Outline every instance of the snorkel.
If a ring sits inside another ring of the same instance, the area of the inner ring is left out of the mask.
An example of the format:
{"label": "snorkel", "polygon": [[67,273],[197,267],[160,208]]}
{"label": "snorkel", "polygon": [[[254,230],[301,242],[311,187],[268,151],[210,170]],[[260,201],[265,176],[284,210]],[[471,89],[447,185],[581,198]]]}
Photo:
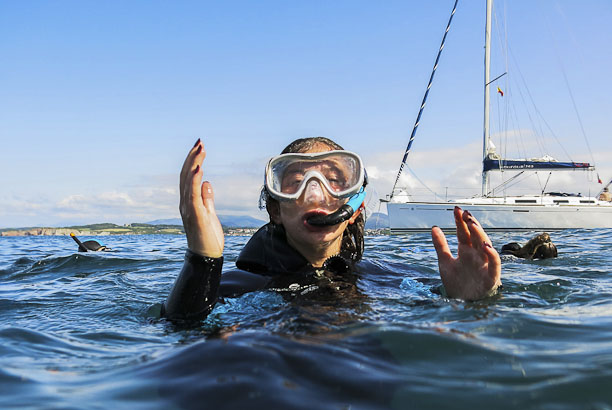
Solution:
{"label": "snorkel", "polygon": [[347,203],[343,205],[336,211],[327,215],[315,215],[307,219],[308,224],[315,226],[330,226],[339,224],[351,218],[363,203],[366,197],[365,184],[363,185],[358,193],[351,197]]}
{"label": "snorkel", "polygon": [[77,238],[75,234],[71,232],[70,235],[74,241],[78,244],[78,251],[81,252],[88,252],[88,250],[82,242]]}

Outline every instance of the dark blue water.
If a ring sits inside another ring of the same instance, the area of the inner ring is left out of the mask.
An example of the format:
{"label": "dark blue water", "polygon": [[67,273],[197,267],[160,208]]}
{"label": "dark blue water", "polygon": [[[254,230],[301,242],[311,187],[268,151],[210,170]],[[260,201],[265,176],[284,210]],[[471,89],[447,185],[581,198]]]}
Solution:
{"label": "dark blue water", "polygon": [[[182,264],[186,240],[178,236],[111,236],[92,238],[116,250],[112,253],[78,254],[70,237],[0,237],[0,408],[121,408],[164,409],[273,407],[306,409],[441,408],[577,408],[612,409],[612,231],[568,230],[551,234],[560,251],[557,259],[531,262],[503,256],[503,291],[496,297],[473,303],[446,299],[431,291],[440,284],[435,253],[428,235],[366,237],[366,258],[355,287],[332,299],[286,298],[272,291],[255,292],[217,306],[208,319],[195,329],[179,329],[158,317],[159,303],[164,300]],[[225,264],[230,269],[247,237],[227,237]],[[507,234],[491,234],[495,246],[528,239],[536,233]]]}

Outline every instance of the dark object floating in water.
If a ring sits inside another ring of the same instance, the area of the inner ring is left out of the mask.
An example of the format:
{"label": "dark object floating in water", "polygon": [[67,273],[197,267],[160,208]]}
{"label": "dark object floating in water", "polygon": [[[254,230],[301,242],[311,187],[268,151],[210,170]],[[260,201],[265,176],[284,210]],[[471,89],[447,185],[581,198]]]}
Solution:
{"label": "dark object floating in water", "polygon": [[86,241],[82,242],[78,239],[74,233],[70,233],[70,235],[73,239],[78,245],[78,252],[84,252],[95,251],[93,252],[102,251],[110,251],[111,249],[99,244],[97,241],[91,240]]}
{"label": "dark object floating in water", "polygon": [[530,260],[535,259],[544,259],[556,257],[558,253],[556,246],[552,242],[548,233],[543,233],[536,236],[530,240],[523,246],[515,242],[503,245],[501,251],[502,254],[510,254],[522,258]]}

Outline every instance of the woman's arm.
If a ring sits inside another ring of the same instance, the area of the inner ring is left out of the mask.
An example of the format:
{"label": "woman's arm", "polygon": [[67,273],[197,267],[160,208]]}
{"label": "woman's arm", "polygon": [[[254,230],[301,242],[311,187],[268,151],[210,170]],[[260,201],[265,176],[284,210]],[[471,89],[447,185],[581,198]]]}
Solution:
{"label": "woman's arm", "polygon": [[223,259],[224,236],[223,231],[214,207],[214,197],[211,184],[207,182],[202,183],[203,172],[201,166],[207,154],[199,138],[185,160],[180,175],[180,203],[179,207],[187,240],[188,248],[185,258],[185,263],[165,303],[162,314],[168,318],[188,320],[204,319],[212,309],[217,300]]}
{"label": "woman's arm", "polygon": [[206,257],[217,258],[222,256],[224,245],[224,234],[214,207],[214,196],[211,184],[207,180],[202,184],[203,171],[201,166],[206,156],[206,152],[202,143],[199,139],[189,153],[183,165],[180,176],[180,203],[179,207],[187,239],[188,248],[193,252]]}
{"label": "woman's arm", "polygon": [[449,297],[467,300],[477,300],[494,294],[501,285],[501,260],[496,250],[492,247],[490,239],[478,222],[468,211],[463,211],[460,207],[455,207],[454,212],[458,242],[458,257],[454,258],[450,250],[444,234],[439,227],[432,227],[432,238],[438,257],[440,275],[446,292]]}
{"label": "woman's arm", "polygon": [[187,250],[183,267],[173,286],[171,291],[163,306],[161,315],[173,320],[195,321],[205,319],[215,306],[218,298],[220,281],[222,272],[223,258],[214,258],[204,257]]}

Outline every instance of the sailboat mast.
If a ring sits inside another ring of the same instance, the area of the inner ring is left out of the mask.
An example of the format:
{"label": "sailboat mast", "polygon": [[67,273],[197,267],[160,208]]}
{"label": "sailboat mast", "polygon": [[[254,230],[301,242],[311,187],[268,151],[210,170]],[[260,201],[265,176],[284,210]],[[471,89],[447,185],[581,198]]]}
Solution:
{"label": "sailboat mast", "polygon": [[[487,155],[487,151],[490,137],[489,132],[490,92],[489,93],[490,81],[490,55],[491,33],[491,23],[493,0],[487,0],[486,5],[485,45],[485,59],[484,82],[484,114],[483,137],[483,165]],[[483,166],[482,179],[482,194],[483,198],[487,194],[489,182],[488,173]]]}

